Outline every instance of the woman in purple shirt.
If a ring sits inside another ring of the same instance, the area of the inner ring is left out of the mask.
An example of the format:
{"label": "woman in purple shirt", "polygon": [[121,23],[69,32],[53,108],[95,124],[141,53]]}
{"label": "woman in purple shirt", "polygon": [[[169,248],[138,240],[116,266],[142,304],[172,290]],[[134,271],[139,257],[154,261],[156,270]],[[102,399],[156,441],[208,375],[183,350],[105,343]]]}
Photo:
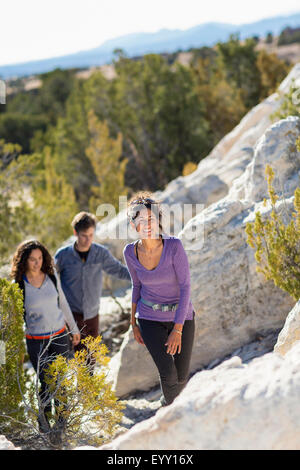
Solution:
{"label": "woman in purple shirt", "polygon": [[170,404],[186,385],[189,375],[189,369],[195,330],[195,313],[190,298],[190,277],[188,260],[181,241],[178,237],[168,235],[163,232],[161,220],[162,215],[159,203],[148,197],[144,193],[140,193],[129,201],[128,216],[132,228],[138,232],[140,239],[125,246],[123,253],[132,281],[132,299],[131,320],[134,336],[137,342],[146,346],[158,369],[162,393],[161,404],[166,405]]}

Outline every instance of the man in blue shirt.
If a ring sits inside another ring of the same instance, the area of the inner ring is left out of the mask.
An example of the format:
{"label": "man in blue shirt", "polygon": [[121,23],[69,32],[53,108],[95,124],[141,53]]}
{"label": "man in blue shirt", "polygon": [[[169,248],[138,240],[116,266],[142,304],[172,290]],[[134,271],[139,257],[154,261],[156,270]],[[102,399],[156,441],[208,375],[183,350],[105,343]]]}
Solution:
{"label": "man in blue shirt", "polygon": [[[99,313],[100,300],[102,289],[102,271],[119,278],[132,281],[127,267],[117,260],[109,251],[106,247],[93,241],[97,220],[95,216],[88,212],[81,212],[73,218],[72,225],[76,241],[68,245],[57,250],[55,257],[56,270],[60,273],[61,284],[66,297],[69,304],[78,327],[81,332],[81,340],[89,335],[96,337],[99,335]],[[80,342],[75,348],[76,351],[83,347]]]}

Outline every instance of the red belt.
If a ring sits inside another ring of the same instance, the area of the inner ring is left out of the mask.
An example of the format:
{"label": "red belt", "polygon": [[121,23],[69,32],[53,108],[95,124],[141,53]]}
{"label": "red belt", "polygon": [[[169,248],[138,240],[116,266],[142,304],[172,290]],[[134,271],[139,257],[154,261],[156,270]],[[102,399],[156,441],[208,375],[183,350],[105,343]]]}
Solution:
{"label": "red belt", "polygon": [[63,328],[53,333],[47,333],[40,335],[32,335],[26,334],[26,338],[31,339],[48,339],[53,336],[55,336],[65,331],[66,329],[65,325]]}

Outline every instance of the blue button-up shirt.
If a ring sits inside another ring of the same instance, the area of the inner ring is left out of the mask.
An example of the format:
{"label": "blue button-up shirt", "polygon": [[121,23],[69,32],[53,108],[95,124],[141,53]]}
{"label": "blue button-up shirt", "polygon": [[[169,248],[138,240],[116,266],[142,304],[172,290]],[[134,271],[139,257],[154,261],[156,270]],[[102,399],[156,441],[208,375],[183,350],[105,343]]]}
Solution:
{"label": "blue button-up shirt", "polygon": [[102,270],[109,274],[125,280],[132,280],[127,267],[117,260],[104,245],[92,242],[86,262],[83,262],[75,248],[75,242],[71,244],[61,248],[55,254],[55,262],[57,271],[60,273],[61,284],[67,300],[73,312],[82,312],[85,320],[95,317],[99,313],[100,300],[102,289]]}

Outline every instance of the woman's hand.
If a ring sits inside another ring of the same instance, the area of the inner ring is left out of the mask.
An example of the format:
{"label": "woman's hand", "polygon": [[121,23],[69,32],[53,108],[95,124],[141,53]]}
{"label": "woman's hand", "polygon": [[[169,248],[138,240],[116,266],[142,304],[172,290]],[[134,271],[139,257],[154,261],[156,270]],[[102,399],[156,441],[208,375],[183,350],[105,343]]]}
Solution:
{"label": "woman's hand", "polygon": [[134,324],[136,325],[132,325],[133,332],[135,340],[140,344],[144,345],[144,342],[142,338],[140,330],[138,326],[138,325]]}
{"label": "woman's hand", "polygon": [[73,346],[76,346],[80,341],[80,333],[74,333],[72,336],[72,342]]}
{"label": "woman's hand", "polygon": [[[167,345],[167,353],[171,354],[172,355],[176,354],[177,351],[179,355],[181,351],[181,334],[174,330],[172,330],[165,345]],[[178,352],[177,350],[178,348]]]}

